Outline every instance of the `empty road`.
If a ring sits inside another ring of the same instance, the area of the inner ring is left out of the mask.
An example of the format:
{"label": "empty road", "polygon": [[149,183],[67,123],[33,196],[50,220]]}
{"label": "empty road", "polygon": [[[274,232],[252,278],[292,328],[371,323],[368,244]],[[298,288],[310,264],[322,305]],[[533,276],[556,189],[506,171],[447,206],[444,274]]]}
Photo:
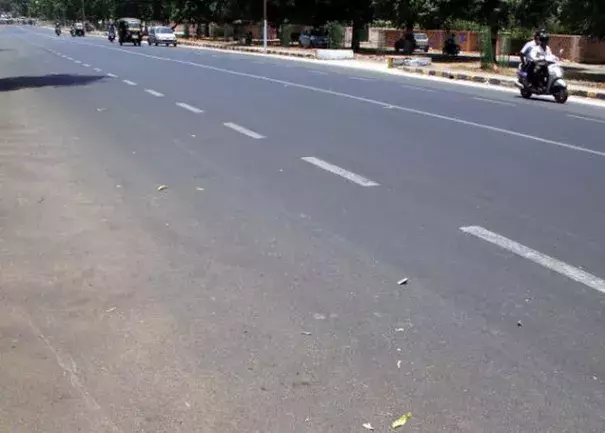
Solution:
{"label": "empty road", "polygon": [[409,411],[413,415],[400,432],[522,433],[602,433],[605,429],[605,109],[595,105],[522,99],[513,93],[276,58],[204,50],[111,44],[102,38],[56,37],[50,29],[5,26],[0,33],[0,432],[218,432],[331,433],[364,431],[364,422],[380,432],[391,431],[391,422]]}

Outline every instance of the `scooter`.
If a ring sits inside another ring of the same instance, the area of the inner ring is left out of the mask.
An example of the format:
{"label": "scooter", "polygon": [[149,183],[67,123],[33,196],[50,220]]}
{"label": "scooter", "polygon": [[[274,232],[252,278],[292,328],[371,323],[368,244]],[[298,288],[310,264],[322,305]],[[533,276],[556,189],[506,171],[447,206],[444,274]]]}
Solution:
{"label": "scooter", "polygon": [[569,96],[567,84],[563,79],[563,71],[559,63],[559,59],[555,55],[550,55],[541,58],[534,62],[536,70],[534,79],[532,83],[528,82],[527,75],[520,64],[517,73],[518,81],[514,84],[519,88],[522,97],[528,99],[533,95],[552,95],[555,99],[555,101],[562,104],[566,102]]}
{"label": "scooter", "polygon": [[108,40],[112,43],[114,42],[115,38],[115,32],[109,32],[108,35]]}
{"label": "scooter", "polygon": [[56,27],[55,30],[56,35],[59,36],[61,35],[61,29],[58,27]]}

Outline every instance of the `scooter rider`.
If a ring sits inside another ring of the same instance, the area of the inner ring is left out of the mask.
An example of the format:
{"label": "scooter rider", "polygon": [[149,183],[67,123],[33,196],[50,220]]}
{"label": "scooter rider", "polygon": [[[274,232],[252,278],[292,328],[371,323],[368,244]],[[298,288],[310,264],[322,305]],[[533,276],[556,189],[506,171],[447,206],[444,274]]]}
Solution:
{"label": "scooter rider", "polygon": [[529,78],[532,63],[529,57],[532,51],[539,43],[539,37],[541,30],[539,30],[534,33],[533,39],[529,41],[524,45],[519,54],[520,59],[521,63],[521,71],[525,73],[526,77],[528,83],[530,83]]}
{"label": "scooter rider", "polygon": [[533,86],[535,86],[536,68],[535,64],[537,60],[543,59],[547,57],[552,56],[552,51],[548,45],[549,39],[549,34],[545,31],[541,31],[538,36],[538,43],[530,52],[528,59],[530,64],[528,68],[528,72],[527,79],[529,83]]}
{"label": "scooter rider", "polygon": [[528,57],[531,52],[531,50],[539,44],[539,40],[540,30],[539,30],[534,33],[533,39],[527,42],[522,48],[519,54],[520,59],[524,69],[528,65]]}

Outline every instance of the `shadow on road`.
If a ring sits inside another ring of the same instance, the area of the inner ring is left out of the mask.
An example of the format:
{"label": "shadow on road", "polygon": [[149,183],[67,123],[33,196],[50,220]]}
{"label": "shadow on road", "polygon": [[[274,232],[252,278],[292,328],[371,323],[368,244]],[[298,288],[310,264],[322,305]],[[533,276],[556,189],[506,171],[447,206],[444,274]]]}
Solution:
{"label": "shadow on road", "polygon": [[33,76],[24,76],[0,78],[0,92],[6,92],[29,88],[52,87],[83,86],[100,80],[106,77],[102,76],[80,75],[63,74],[51,74],[53,75]]}

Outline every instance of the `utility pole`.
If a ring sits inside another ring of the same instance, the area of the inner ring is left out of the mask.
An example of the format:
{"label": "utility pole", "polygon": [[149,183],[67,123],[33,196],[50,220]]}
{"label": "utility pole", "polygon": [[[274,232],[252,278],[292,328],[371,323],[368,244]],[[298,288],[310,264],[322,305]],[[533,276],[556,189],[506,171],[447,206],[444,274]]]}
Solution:
{"label": "utility pole", "polygon": [[264,51],[267,51],[268,45],[268,32],[267,11],[267,0],[263,0],[263,47]]}
{"label": "utility pole", "polygon": [[86,27],[85,6],[85,0],[83,0],[81,1],[82,15],[82,21],[84,28],[84,32],[86,32]]}

